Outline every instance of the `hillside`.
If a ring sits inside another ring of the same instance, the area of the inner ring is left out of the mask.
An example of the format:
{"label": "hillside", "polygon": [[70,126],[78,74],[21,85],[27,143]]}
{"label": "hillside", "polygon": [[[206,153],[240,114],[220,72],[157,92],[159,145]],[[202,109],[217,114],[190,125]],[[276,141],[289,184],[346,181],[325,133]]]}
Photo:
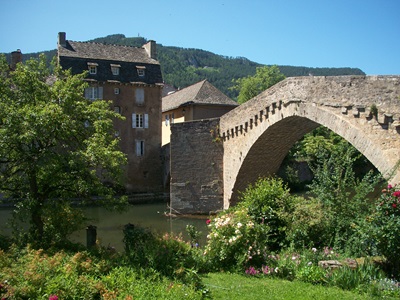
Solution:
{"label": "hillside", "polygon": [[[243,57],[229,57],[215,54],[211,52],[203,50],[182,48],[157,44],[157,54],[162,70],[164,82],[172,85],[178,88],[183,88],[202,80],[206,79],[219,89],[234,100],[238,93],[229,89],[232,85],[232,79],[255,75],[255,68],[263,65],[249,60]],[[357,75],[366,75],[363,71],[357,68],[313,68],[298,66],[278,66],[281,71],[286,77],[299,76],[307,76],[311,74],[318,76]],[[148,41],[142,37],[127,38],[122,34],[115,34],[89,41],[93,42],[122,45],[140,47]],[[49,60],[56,54],[56,50],[44,51]],[[40,53],[28,53],[23,55],[24,61],[30,57],[37,57]]]}

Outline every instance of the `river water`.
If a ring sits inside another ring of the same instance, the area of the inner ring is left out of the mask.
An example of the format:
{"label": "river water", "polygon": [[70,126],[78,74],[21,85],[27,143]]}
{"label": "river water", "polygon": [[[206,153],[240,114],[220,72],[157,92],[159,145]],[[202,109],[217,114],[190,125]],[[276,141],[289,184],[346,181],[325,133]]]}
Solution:
{"label": "river water", "polygon": [[[198,230],[202,232],[200,243],[204,245],[207,233],[206,216],[180,217],[167,217],[164,212],[169,211],[165,203],[157,203],[155,204],[141,204],[129,205],[126,210],[122,213],[107,210],[101,207],[92,207],[84,208],[85,215],[88,219],[86,226],[93,225],[97,227],[97,238],[102,246],[107,246],[114,247],[119,251],[123,251],[123,229],[125,225],[129,223],[147,228],[161,234],[167,233],[176,235],[182,233],[185,240],[189,241],[186,231],[186,225],[190,224],[195,226]],[[11,235],[11,230],[7,224],[11,216],[12,208],[2,208],[0,211],[0,234]],[[70,237],[71,240],[86,245],[86,228],[74,233]]]}

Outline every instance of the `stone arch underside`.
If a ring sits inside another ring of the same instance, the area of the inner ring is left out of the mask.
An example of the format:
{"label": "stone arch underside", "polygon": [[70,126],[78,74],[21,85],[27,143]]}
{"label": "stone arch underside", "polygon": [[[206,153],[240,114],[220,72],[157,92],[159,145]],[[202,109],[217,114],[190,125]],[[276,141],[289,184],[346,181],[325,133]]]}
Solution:
{"label": "stone arch underside", "polygon": [[[220,127],[224,143],[224,209],[237,202],[238,190],[243,190],[250,183],[255,181],[258,177],[275,173],[293,144],[305,134],[320,125],[327,127],[347,140],[361,152],[382,174],[388,178],[392,175],[393,182],[400,182],[400,172],[397,168],[400,157],[400,127],[398,123],[400,108],[400,82],[398,77],[391,77],[389,82],[390,99],[381,99],[388,96],[388,91],[381,95],[382,89],[382,81],[378,91],[365,89],[364,80],[371,81],[368,77],[358,78],[352,84],[352,76],[348,82],[343,83],[343,78],[339,79],[340,87],[346,86],[341,92],[353,101],[343,103],[327,103],[325,98],[330,97],[335,100],[336,91],[334,85],[332,93],[332,80],[323,79],[323,85],[320,93],[318,93],[318,86],[311,85],[309,77],[304,80],[307,84],[296,79],[302,88],[294,90],[291,86],[293,79],[285,80],[282,84],[274,87],[222,117]],[[376,103],[380,104],[380,114],[376,119],[369,110],[369,106]],[[387,108],[383,109],[386,104],[394,113],[393,115]],[[375,97],[372,101],[368,98],[371,94]],[[319,94],[323,100],[316,98]],[[310,98],[310,90],[314,96]],[[375,100],[379,98],[381,102]]]}
{"label": "stone arch underside", "polygon": [[254,144],[252,145],[247,154],[243,159],[232,190],[230,205],[236,205],[240,191],[244,191],[248,184],[253,183],[260,177],[276,174],[283,160],[296,141],[300,139],[307,133],[318,127],[319,124],[304,118],[294,116],[286,118],[279,122],[274,124],[264,131]]}

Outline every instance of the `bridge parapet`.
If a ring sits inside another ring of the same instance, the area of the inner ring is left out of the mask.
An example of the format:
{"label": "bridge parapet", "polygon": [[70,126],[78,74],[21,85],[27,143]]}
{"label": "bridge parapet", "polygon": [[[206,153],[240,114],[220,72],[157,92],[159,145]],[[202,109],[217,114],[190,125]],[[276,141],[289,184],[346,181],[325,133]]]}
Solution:
{"label": "bridge parapet", "polygon": [[290,77],[279,83],[221,117],[220,132],[221,138],[226,139],[247,131],[272,114],[291,103],[302,102],[339,109],[343,115],[348,115],[360,119],[365,118],[374,128],[393,129],[399,131],[400,125],[400,76],[334,76],[330,77],[316,76],[307,77]]}

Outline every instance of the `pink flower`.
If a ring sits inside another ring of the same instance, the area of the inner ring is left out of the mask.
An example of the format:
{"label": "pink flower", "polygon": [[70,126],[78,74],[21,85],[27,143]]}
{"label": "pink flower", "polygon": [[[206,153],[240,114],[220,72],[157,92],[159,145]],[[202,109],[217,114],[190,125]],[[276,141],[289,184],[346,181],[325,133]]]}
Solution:
{"label": "pink flower", "polygon": [[400,197],[400,191],[395,191],[395,193],[394,191],[392,195],[395,197]]}
{"label": "pink flower", "polygon": [[209,219],[207,219],[206,222],[207,225],[211,223],[211,220]]}
{"label": "pink flower", "polygon": [[49,300],[58,300],[58,296],[56,295],[50,295]]}
{"label": "pink flower", "polygon": [[389,184],[387,188],[390,189],[392,189],[392,185]]}

